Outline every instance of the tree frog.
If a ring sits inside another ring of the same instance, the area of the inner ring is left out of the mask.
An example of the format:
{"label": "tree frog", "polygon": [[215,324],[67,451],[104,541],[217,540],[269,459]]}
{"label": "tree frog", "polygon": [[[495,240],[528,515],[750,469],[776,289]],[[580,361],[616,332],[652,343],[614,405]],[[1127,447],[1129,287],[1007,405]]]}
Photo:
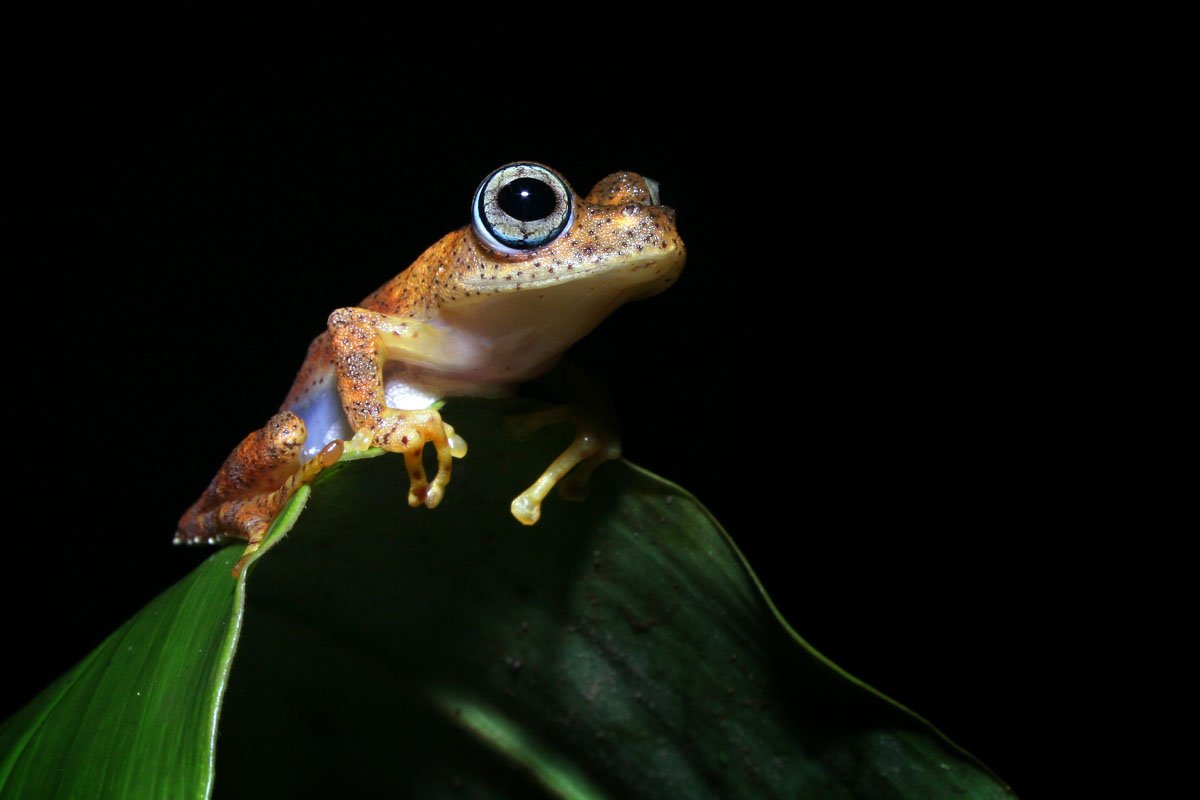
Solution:
{"label": "tree frog", "polygon": [[[660,204],[657,182],[629,171],[607,175],[581,198],[555,170],[536,162],[515,162],[497,168],[481,182],[471,202],[471,224],[448,234],[424,251],[410,266],[355,306],[333,310],[325,331],[314,340],[280,411],[235,448],[197,502],[180,518],[176,543],[216,543],[230,537],[247,540],[246,550],[233,572],[236,577],[289,497],[348,452],[375,447],[404,455],[409,478],[408,505],[437,507],[451,478],[452,459],[466,456],[467,445],[433,406],[452,396],[500,396],[551,368],[565,350],[626,301],[657,294],[676,280],[685,263],[685,247],[677,231],[674,210]],[[544,496],[570,471],[584,472],[619,453],[619,444],[581,428],[572,443],[511,506],[511,513],[524,524],[536,523]],[[421,461],[426,443],[437,451],[437,473],[430,482]]]}

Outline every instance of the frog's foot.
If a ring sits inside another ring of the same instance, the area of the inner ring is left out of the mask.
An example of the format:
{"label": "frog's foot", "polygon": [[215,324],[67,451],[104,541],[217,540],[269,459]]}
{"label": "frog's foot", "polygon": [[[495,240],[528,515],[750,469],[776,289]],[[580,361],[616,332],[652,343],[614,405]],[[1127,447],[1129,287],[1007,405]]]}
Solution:
{"label": "frog's foot", "polygon": [[621,454],[621,444],[615,432],[595,418],[581,413],[571,406],[563,406],[543,411],[509,418],[509,427],[520,438],[546,426],[571,421],[576,427],[576,434],[572,442],[551,464],[533,484],[511,502],[511,512],[516,519],[526,525],[535,524],[540,518],[542,502],[556,483],[561,494],[569,499],[582,499],[586,494],[586,485],[594,469],[602,463],[619,458]]}
{"label": "frog's foot", "polygon": [[[372,430],[360,430],[346,446],[352,450],[364,450],[372,446],[403,454],[410,479],[409,505],[413,507],[424,505],[428,508],[435,508],[442,499],[451,476],[453,458],[463,458],[467,452],[467,444],[450,425],[443,422],[438,411],[429,409],[405,411],[388,408],[382,413],[380,424]],[[436,452],[438,466],[433,482],[428,481],[423,462],[424,447],[427,443],[432,444]]]}

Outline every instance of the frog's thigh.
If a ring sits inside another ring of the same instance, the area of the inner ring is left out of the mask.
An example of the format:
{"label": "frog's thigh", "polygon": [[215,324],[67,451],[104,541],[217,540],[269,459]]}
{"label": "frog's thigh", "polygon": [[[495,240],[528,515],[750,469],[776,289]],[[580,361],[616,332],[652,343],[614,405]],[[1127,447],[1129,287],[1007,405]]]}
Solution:
{"label": "frog's thigh", "polygon": [[[216,542],[225,537],[244,538],[249,543],[243,559],[257,549],[274,518],[299,487],[311,481],[321,470],[337,461],[341,453],[341,442],[330,443],[318,456],[301,466],[300,455],[307,434],[303,421],[291,411],[285,410],[274,415],[263,428],[248,435],[230,454],[204,494],[180,519],[176,543]],[[241,560],[234,574],[240,570]]]}
{"label": "frog's thigh", "polygon": [[526,525],[536,524],[540,517],[542,502],[557,483],[561,493],[570,497],[580,497],[593,470],[602,463],[621,457],[621,447],[619,438],[611,426],[604,423],[600,416],[590,414],[571,406],[562,406],[550,410],[517,417],[510,422],[518,435],[526,434],[545,426],[562,422],[572,422],[576,427],[576,434],[572,442],[547,468],[533,484],[512,501],[510,511],[516,519]]}

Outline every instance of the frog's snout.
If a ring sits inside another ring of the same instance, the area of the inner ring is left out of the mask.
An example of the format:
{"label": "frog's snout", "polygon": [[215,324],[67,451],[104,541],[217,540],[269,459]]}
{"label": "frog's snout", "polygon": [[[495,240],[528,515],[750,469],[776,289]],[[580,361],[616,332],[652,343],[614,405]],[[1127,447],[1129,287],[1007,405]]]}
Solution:
{"label": "frog's snout", "polygon": [[631,172],[612,173],[596,184],[585,199],[587,203],[594,205],[611,206],[634,204],[644,206],[661,206],[663,193],[659,181]]}

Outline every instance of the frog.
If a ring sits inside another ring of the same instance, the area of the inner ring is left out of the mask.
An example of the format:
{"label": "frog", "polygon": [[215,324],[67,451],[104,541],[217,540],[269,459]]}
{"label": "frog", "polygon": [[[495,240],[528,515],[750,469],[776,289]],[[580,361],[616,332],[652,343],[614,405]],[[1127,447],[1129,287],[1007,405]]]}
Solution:
{"label": "frog", "polygon": [[[581,197],[560,173],[537,161],[517,161],[496,168],[479,184],[471,200],[470,223],[445,235],[357,306],[337,308],[328,317],[325,330],[313,340],[279,411],[235,447],[200,497],[178,520],[176,544],[247,542],[232,572],[236,578],[263,542],[272,523],[294,494],[350,454],[376,449],[403,455],[408,479],[407,505],[432,509],[441,504],[451,477],[453,460],[467,456],[467,443],[442,416],[440,408],[448,397],[509,397],[518,386],[549,371],[567,350],[626,302],[658,294],[679,279],[687,253],[678,231],[674,209],[660,203],[661,189],[656,180],[628,171],[612,172]],[[512,516],[526,526],[537,523],[546,495],[569,475],[582,483],[597,465],[620,456],[620,440],[609,430],[586,423],[566,406],[533,415],[532,427],[566,419],[577,424],[574,440],[510,506]],[[430,480],[422,463],[426,445],[436,452],[436,474]]]}

